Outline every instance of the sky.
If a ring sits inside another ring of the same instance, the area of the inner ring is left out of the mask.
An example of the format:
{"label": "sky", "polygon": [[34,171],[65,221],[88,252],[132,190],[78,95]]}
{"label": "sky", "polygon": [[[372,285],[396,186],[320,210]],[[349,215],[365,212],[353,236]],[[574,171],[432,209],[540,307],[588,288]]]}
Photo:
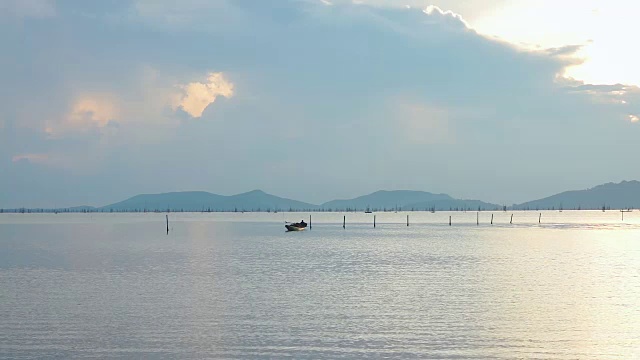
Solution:
{"label": "sky", "polygon": [[1,0],[0,11],[0,208],[105,205],[142,193],[200,190],[227,195],[258,189],[277,195],[317,204],[337,198],[349,198],[380,190],[420,190],[511,205],[572,189],[583,189],[607,182],[640,179],[637,156],[640,127],[640,56],[636,44],[634,22],[640,6],[636,1],[466,0],[401,1],[391,0],[103,0]]}

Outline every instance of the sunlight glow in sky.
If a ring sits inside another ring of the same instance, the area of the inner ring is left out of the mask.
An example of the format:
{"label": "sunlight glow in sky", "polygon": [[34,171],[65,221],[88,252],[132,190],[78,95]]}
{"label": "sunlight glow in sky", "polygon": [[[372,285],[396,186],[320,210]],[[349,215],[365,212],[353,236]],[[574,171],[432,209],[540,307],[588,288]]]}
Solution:
{"label": "sunlight glow in sky", "polygon": [[582,0],[578,1],[572,0],[561,1],[547,0],[515,0],[498,7],[470,24],[481,33],[492,35],[523,47],[532,48],[544,48],[561,47],[567,45],[580,45],[584,47],[577,53],[585,60],[584,64],[568,69],[566,76],[594,84],[611,84],[620,83],[640,85],[640,51],[636,46],[638,30],[637,22],[640,11],[640,2],[632,0]]}

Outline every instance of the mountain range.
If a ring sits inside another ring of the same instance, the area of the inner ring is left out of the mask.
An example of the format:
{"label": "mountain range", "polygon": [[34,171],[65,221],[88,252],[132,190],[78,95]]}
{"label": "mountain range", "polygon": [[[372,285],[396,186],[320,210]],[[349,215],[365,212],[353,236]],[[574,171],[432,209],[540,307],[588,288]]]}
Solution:
{"label": "mountain range", "polygon": [[[103,211],[161,210],[204,211],[346,211],[370,210],[374,211],[397,210],[431,210],[435,211],[452,210],[491,210],[502,209],[503,205],[476,200],[457,199],[445,194],[435,194],[430,192],[401,190],[393,191],[379,191],[351,199],[332,200],[319,205],[283,198],[268,194],[260,190],[255,190],[250,192],[229,196],[219,195],[206,192],[180,192],[157,194],[138,195],[123,201],[97,209]],[[562,192],[545,198],[509,206],[510,209],[597,209],[606,208],[623,209],[640,207],[640,181],[624,181],[620,183],[608,183],[584,190]]]}
{"label": "mountain range", "polygon": [[618,209],[640,208],[640,182],[636,181],[624,181],[620,183],[610,183],[599,185],[589,189],[583,190],[567,191],[541,199],[528,202],[522,204],[514,205],[513,208],[522,210],[531,209]]}
{"label": "mountain range", "polygon": [[294,200],[283,198],[268,194],[260,190],[255,190],[250,192],[229,196],[219,195],[206,192],[176,192],[157,194],[148,194],[138,195],[120,202],[103,207],[98,209],[111,211],[152,210],[195,211],[262,211],[283,209],[302,210],[316,210],[318,206]]}
{"label": "mountain range", "polygon": [[[153,211],[353,211],[426,210],[435,211],[458,210],[494,210],[506,208],[506,206],[475,200],[456,199],[446,194],[435,194],[430,192],[401,190],[393,191],[379,191],[351,199],[334,200],[318,205],[284,198],[268,194],[260,190],[228,196],[199,191],[162,193],[137,195],[123,201],[97,208],[84,206],[65,209],[66,211],[85,212],[98,211],[102,212]],[[624,181],[620,183],[609,183],[583,190],[567,191],[544,198],[510,206],[507,208],[516,210],[561,209],[619,209],[640,208],[640,181]]]}
{"label": "mountain range", "polygon": [[374,210],[378,211],[393,210],[442,210],[474,208],[493,209],[500,206],[475,200],[459,200],[445,194],[433,194],[428,192],[403,190],[395,191],[380,191],[353,199],[335,200],[319,205],[283,198],[268,194],[260,190],[255,190],[250,192],[229,196],[218,195],[206,192],[177,192],[157,194],[148,194],[138,195],[120,202],[95,209],[99,211],[163,211],[168,210],[177,211],[337,211]]}

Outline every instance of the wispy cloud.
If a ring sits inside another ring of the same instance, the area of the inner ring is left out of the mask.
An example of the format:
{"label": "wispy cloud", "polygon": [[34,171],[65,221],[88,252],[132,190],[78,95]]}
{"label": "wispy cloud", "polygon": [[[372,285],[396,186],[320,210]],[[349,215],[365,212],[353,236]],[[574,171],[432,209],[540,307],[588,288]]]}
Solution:
{"label": "wispy cloud", "polygon": [[77,161],[81,159],[86,162],[89,158],[87,154],[79,154],[75,157],[55,152],[49,152],[47,153],[26,153],[14,155],[12,158],[12,163],[25,163],[57,169],[70,170],[77,168]]}
{"label": "wispy cloud", "polygon": [[84,127],[88,125],[94,125],[101,127],[107,126],[108,122],[118,119],[119,114],[119,110],[117,105],[110,95],[90,95],[88,96],[84,96],[76,100],[68,116],[68,120],[71,126]]}
{"label": "wispy cloud", "polygon": [[42,125],[42,128],[49,138],[56,139],[62,138],[70,135],[77,136],[91,132],[97,131],[105,134],[109,133],[108,127],[113,126],[122,119],[121,107],[121,101],[115,94],[107,93],[84,93],[71,99],[67,111],[57,115],[52,112],[47,114]]}
{"label": "wispy cloud", "polygon": [[38,163],[46,163],[49,159],[49,155],[47,154],[42,153],[40,154],[24,154],[14,155],[12,158],[12,162],[29,161],[27,162]]}

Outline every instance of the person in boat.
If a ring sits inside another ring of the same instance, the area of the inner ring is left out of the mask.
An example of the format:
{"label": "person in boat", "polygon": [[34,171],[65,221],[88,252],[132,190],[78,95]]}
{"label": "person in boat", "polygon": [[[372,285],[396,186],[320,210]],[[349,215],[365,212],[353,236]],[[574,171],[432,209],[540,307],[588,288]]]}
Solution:
{"label": "person in boat", "polygon": [[294,224],[295,226],[304,228],[305,226],[306,228],[307,224],[304,220],[300,220],[302,221],[296,224]]}

